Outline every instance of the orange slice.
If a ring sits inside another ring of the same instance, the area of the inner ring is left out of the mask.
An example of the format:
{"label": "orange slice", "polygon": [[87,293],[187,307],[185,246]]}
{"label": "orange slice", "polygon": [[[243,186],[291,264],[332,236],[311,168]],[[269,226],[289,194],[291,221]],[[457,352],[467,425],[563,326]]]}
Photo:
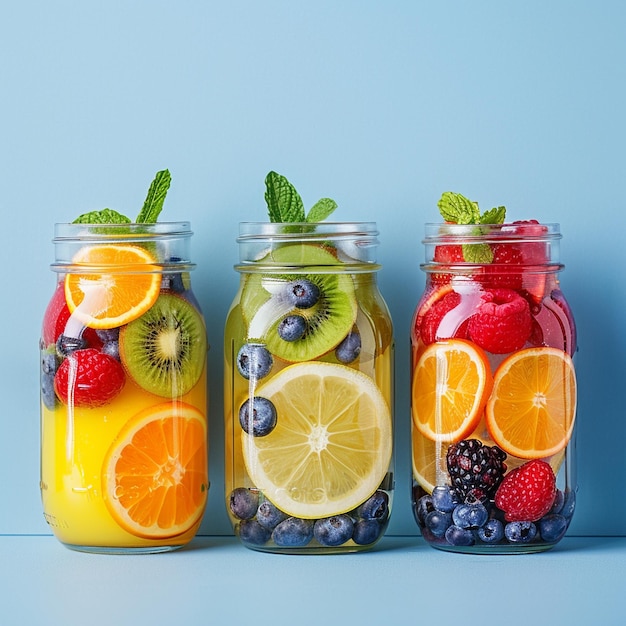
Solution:
{"label": "orange slice", "polygon": [[537,347],[518,351],[502,362],[495,374],[493,391],[486,408],[487,427],[493,440],[507,453],[525,459],[545,458],[555,454],[563,449],[569,441],[573,431],[577,399],[577,387],[574,367],[571,357],[564,351],[549,347]]}
{"label": "orange slice", "polygon": [[431,494],[436,485],[446,484],[448,478],[446,460],[447,444],[443,444],[423,436],[416,428],[412,428],[412,462],[413,476],[423,489]]}
{"label": "orange slice", "polygon": [[[73,316],[86,326],[98,329],[115,328],[136,319],[148,310],[154,303],[159,295],[161,282],[160,268],[156,265],[153,256],[143,247],[125,244],[99,244],[82,248],[72,260],[76,267],[65,277],[65,295],[68,307]],[[88,266],[85,272],[80,271],[80,265]]]}
{"label": "orange slice", "polygon": [[119,525],[133,535],[153,539],[160,539],[177,536],[191,529],[200,519],[204,510],[208,491],[206,439],[206,420],[204,415],[190,404],[168,402],[151,407],[138,413],[119,434],[106,455],[103,465],[103,492],[108,510]]}
{"label": "orange slice", "polygon": [[486,354],[478,347],[465,340],[452,339],[429,345],[422,354],[414,370],[412,388],[412,412],[413,422],[418,431],[433,441],[446,442],[453,442],[463,439],[474,430],[480,420],[483,410],[491,389],[492,379]]}

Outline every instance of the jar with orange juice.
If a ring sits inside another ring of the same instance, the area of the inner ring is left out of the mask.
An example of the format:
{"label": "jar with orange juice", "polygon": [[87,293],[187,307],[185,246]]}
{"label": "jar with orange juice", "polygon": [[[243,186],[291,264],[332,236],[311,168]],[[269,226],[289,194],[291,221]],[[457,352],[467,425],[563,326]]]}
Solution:
{"label": "jar with orange juice", "polygon": [[66,546],[83,551],[107,553],[162,552],[184,546],[195,536],[204,511],[208,492],[207,447],[206,331],[203,316],[191,289],[190,226],[188,222],[156,222],[169,184],[169,171],[158,172],[143,209],[135,223],[109,209],[82,215],[75,223],[55,225],[56,288],[44,315],[41,340],[41,493],[44,515],[55,536]]}
{"label": "jar with orange juice", "polygon": [[426,287],[414,315],[411,328],[413,513],[427,543],[447,551],[497,554],[545,551],[558,543],[566,533],[574,512],[577,490],[574,453],[577,386],[573,358],[577,349],[574,317],[559,284],[559,273],[563,268],[559,257],[560,225],[541,223],[533,219],[506,223],[504,206],[481,213],[477,205],[460,194],[445,192],[438,205],[446,223],[426,224],[425,252]]}
{"label": "jar with orange juice", "polygon": [[324,222],[336,203],[323,198],[305,215],[299,195],[285,178],[271,171],[266,180],[266,196],[271,222],[241,223],[238,241],[240,285],[226,320],[224,352],[225,465],[226,506],[236,535],[246,547],[267,552],[317,554],[354,552],[371,549],[385,535],[393,500],[393,338],[390,314],[377,286],[375,252],[378,242],[375,223]]}

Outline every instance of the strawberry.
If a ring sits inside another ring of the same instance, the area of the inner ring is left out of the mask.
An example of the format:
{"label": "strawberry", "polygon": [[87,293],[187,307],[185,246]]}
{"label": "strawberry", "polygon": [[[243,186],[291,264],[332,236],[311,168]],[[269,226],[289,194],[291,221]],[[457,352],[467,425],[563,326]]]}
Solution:
{"label": "strawberry", "polygon": [[107,404],[113,400],[123,388],[125,381],[125,374],[121,365],[116,359],[93,348],[87,348],[74,351],[65,358],[57,370],[54,381],[54,388],[57,395],[62,402],[67,404],[71,398],[75,406],[93,408]]}
{"label": "strawberry", "polygon": [[486,351],[495,354],[505,354],[521,349],[529,338],[532,328],[532,322],[529,304],[524,298],[514,291],[509,289],[487,289],[481,296],[482,302],[479,306],[477,312],[469,319],[468,330],[470,339]]}
{"label": "strawberry", "polygon": [[451,275],[445,271],[447,267],[455,264],[464,262],[463,250],[461,245],[453,244],[448,245],[442,245],[436,246],[434,253],[434,262],[443,266],[443,271],[440,273],[432,273],[430,277],[431,282],[438,285],[450,283]]}
{"label": "strawberry", "polygon": [[537,521],[550,511],[556,496],[556,478],[551,466],[538,458],[528,462],[507,474],[495,494],[495,505],[504,512],[506,521]]}
{"label": "strawberry", "polygon": [[[44,316],[42,330],[42,339],[45,347],[49,346],[57,341],[60,335],[64,333],[68,321],[71,315],[66,302],[64,287],[64,283],[60,282],[47,307]],[[100,349],[103,345],[94,329],[85,327],[82,337],[86,342],[88,347]]]}

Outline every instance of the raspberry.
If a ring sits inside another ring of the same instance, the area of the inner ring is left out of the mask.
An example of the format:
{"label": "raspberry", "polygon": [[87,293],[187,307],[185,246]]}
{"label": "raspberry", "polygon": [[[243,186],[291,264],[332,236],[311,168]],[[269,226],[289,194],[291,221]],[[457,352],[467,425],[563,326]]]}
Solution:
{"label": "raspberry", "polygon": [[470,338],[480,347],[493,354],[503,354],[513,352],[522,348],[531,334],[532,324],[530,309],[527,301],[514,291],[507,289],[495,289],[486,291],[481,295],[482,302],[477,311],[469,320],[468,329]]}
{"label": "raspberry", "polygon": [[73,397],[74,406],[92,408],[104,405],[110,402],[118,395],[125,383],[125,373],[119,362],[110,356],[92,348],[87,348],[74,351],[62,362],[57,371],[54,382],[54,388],[57,395],[63,403],[68,404],[68,398]]}
{"label": "raspberry", "polygon": [[495,497],[495,503],[498,508],[505,512],[505,519],[510,522],[517,521],[537,521],[550,511],[556,496],[556,479],[551,466],[543,460],[535,459],[511,471],[504,479],[497,491]]}
{"label": "raspberry", "polygon": [[487,446],[477,439],[466,439],[451,445],[448,449],[446,457],[447,468],[451,478],[452,485],[460,499],[468,503],[483,502],[492,498],[503,478],[506,471],[505,459],[507,455],[497,446]]}
{"label": "raspberry", "polygon": [[451,291],[435,302],[423,315],[419,321],[418,333],[424,344],[428,345],[438,340],[453,338],[467,338],[467,321],[459,319],[453,325],[455,329],[452,336],[443,336],[438,333],[439,326],[443,318],[460,304],[461,300],[461,295],[455,291]]}

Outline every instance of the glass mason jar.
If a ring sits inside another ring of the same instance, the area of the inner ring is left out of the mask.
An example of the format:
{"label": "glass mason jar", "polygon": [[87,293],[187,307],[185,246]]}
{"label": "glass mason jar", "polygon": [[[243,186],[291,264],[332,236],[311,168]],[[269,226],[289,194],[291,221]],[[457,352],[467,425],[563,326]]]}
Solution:
{"label": "glass mason jar", "polygon": [[190,226],[188,222],[149,224],[94,225],[58,223],[55,227],[55,261],[50,268],[57,273],[56,289],[45,312],[40,343],[41,367],[41,492],[44,516],[56,537],[68,547],[89,552],[113,553],[162,552],[181,547],[192,539],[200,524],[207,498],[207,441],[206,332],[204,319],[190,286]]}
{"label": "glass mason jar", "polygon": [[571,310],[560,288],[558,276],[563,267],[559,260],[559,225],[528,222],[498,225],[426,224],[426,262],[421,266],[427,275],[426,288],[413,316],[411,336],[413,511],[426,542],[437,548],[458,552],[499,554],[546,551],[563,538],[574,512],[576,489],[574,434],[576,407],[576,379],[572,358],[576,351],[576,330]]}
{"label": "glass mason jar", "polygon": [[392,420],[393,404],[393,339],[390,315],[377,286],[375,254],[378,232],[374,223],[242,223],[239,238],[240,262],[235,268],[241,275],[239,288],[228,315],[225,330],[225,473],[226,505],[235,533],[246,547],[263,551],[289,553],[324,553],[353,552],[371,548],[385,532],[391,510],[393,490]]}

